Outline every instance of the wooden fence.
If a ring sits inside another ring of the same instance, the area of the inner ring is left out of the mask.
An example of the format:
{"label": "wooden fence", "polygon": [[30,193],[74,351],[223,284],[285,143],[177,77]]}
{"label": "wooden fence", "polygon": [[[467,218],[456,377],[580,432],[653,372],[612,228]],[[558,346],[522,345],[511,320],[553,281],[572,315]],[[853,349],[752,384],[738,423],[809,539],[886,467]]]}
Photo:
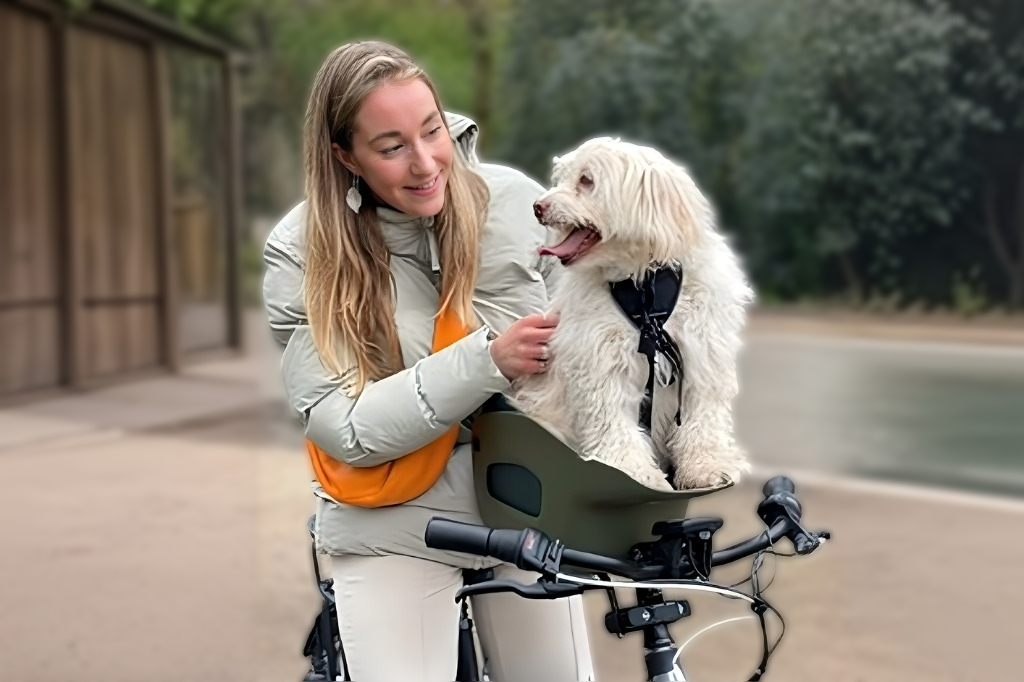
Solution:
{"label": "wooden fence", "polygon": [[[176,370],[190,351],[241,346],[237,267],[238,186],[230,52],[177,31],[172,24],[122,2],[96,2],[88,12],[71,14],[63,4],[41,0],[0,0],[0,395],[65,386],[83,386],[148,370]],[[174,63],[212,63],[215,76],[198,93],[207,118],[188,116],[189,80],[173,77]]]}

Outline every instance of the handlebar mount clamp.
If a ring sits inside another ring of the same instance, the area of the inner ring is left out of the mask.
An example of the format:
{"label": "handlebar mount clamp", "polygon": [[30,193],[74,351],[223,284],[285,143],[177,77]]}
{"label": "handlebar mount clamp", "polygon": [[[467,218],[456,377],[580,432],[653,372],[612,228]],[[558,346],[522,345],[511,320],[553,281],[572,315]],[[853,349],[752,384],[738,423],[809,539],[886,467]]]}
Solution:
{"label": "handlebar mount clamp", "polygon": [[610,613],[606,614],[605,623],[606,629],[611,633],[620,635],[644,630],[656,625],[667,625],[692,614],[687,600],[678,600],[647,605],[643,604],[634,607],[613,609]]}
{"label": "handlebar mount clamp", "polygon": [[660,537],[656,540],[638,544],[633,546],[630,558],[639,563],[655,566],[664,566],[665,572],[660,578],[708,580],[712,569],[713,534],[723,526],[723,519],[710,517],[699,517],[679,520],[663,521],[654,524],[651,533]]}

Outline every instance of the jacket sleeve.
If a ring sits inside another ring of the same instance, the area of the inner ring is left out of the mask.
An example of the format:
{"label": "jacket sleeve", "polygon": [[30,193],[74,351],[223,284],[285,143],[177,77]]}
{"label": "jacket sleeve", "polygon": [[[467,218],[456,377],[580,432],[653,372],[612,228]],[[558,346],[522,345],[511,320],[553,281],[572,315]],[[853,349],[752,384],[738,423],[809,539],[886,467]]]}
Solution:
{"label": "jacket sleeve", "polygon": [[490,354],[486,328],[482,328],[443,350],[423,358],[414,365],[382,380],[368,383],[358,397],[350,397],[346,390],[354,381],[355,367],[336,377],[325,368],[316,350],[308,323],[301,311],[302,268],[298,260],[278,243],[269,240],[265,251],[266,273],[264,283],[264,296],[274,336],[284,346],[281,369],[289,402],[304,421],[306,436],[331,456],[355,466],[372,466],[396,459],[424,445],[471,414],[493,394],[507,389],[510,384],[497,368]]}

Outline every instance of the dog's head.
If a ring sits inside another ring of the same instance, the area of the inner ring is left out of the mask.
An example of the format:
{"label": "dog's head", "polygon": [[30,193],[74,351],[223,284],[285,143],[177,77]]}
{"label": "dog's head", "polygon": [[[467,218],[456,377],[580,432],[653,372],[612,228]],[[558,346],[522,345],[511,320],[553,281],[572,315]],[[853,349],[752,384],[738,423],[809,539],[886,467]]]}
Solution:
{"label": "dog's head", "polygon": [[611,269],[639,273],[652,263],[688,259],[710,225],[710,207],[686,171],[653,149],[606,137],[588,140],[573,151],[554,160],[552,187],[535,202],[534,211],[539,221],[551,230],[554,244],[541,248],[540,254],[558,257],[564,265],[582,268]]}

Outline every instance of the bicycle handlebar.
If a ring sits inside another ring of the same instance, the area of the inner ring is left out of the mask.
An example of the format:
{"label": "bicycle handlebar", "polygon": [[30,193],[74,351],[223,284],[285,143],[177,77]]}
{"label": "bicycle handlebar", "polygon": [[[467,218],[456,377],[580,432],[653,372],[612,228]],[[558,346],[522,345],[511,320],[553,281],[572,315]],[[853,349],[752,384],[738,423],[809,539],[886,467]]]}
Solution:
{"label": "bicycle handlebar", "polygon": [[[656,579],[664,568],[570,549],[533,528],[521,530],[497,529],[435,517],[427,523],[425,542],[428,547],[496,558],[522,569],[536,571],[549,575],[557,573],[562,563],[580,568],[622,576],[635,580]],[[767,531],[750,539],[711,554],[711,567],[728,564],[768,548],[783,537],[789,538],[798,554],[808,554],[818,547],[821,541],[830,537],[829,532],[809,533],[800,526],[802,508],[795,495],[795,486],[787,477],[778,476],[768,481],[762,489],[765,497],[758,507],[758,515],[767,527]]]}
{"label": "bicycle handlebar", "polygon": [[[535,583],[527,585],[509,579],[489,579],[462,587],[455,598],[509,591],[529,599],[556,599],[580,594],[589,589],[608,589],[612,608],[605,618],[606,629],[615,634],[644,631],[645,659],[650,679],[685,679],[676,660],[682,649],[674,649],[667,625],[691,613],[688,601],[664,601],[661,590],[671,586],[714,591],[749,601],[762,629],[762,658],[751,680],[761,680],[769,658],[782,636],[769,647],[765,613],[774,609],[763,598],[755,576],[759,567],[755,564],[751,577],[753,592],[749,595],[728,587],[714,586],[710,581],[711,567],[727,564],[767,549],[784,536],[790,539],[798,555],[813,552],[830,533],[808,533],[800,524],[802,509],[791,480],[782,476],[770,479],[763,488],[764,497],[756,511],[766,526],[766,532],[720,551],[712,551],[713,535],[723,525],[720,518],[697,518],[657,522],[650,532],[660,539],[638,543],[630,550],[632,561],[574,550],[534,529],[496,529],[434,517],[426,525],[425,542],[429,547],[491,557],[542,574]],[[612,588],[631,585],[610,580],[606,574],[601,581],[567,574],[560,569],[564,565],[629,578],[637,590],[637,607],[618,607]]]}

